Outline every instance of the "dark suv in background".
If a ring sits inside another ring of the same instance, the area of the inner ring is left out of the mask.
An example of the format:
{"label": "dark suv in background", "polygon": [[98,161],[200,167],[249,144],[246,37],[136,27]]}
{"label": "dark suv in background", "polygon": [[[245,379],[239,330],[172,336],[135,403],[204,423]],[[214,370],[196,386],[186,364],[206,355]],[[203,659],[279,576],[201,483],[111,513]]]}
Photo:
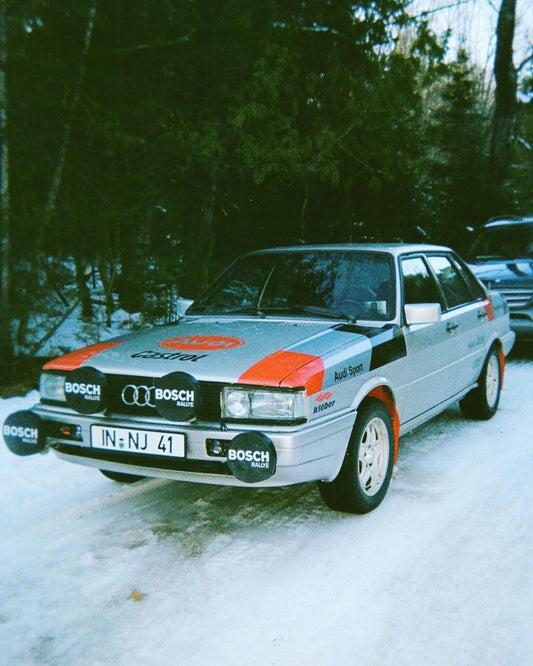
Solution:
{"label": "dark suv in background", "polygon": [[533,217],[511,218],[491,220],[478,231],[467,256],[471,268],[478,278],[484,283],[488,290],[500,292],[505,295],[510,309],[511,327],[520,339],[533,340]]}

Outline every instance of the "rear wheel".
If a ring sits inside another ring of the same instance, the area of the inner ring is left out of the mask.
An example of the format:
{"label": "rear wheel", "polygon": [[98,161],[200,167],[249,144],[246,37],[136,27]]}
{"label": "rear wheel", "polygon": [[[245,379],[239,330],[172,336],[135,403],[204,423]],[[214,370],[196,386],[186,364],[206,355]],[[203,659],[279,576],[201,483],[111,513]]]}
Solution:
{"label": "rear wheel", "polygon": [[502,370],[498,350],[493,347],[487,356],[481,373],[478,382],[478,386],[467,394],[460,402],[460,407],[463,414],[466,418],[483,419],[490,419],[496,412],[499,406],[502,378]]}
{"label": "rear wheel", "polygon": [[99,471],[107,478],[120,483],[131,484],[143,479],[146,477],[141,476],[123,473],[106,470],[100,469]]}
{"label": "rear wheel", "polygon": [[394,453],[394,437],[391,416],[381,401],[370,399],[362,406],[358,414],[343,464],[338,476],[331,482],[319,482],[320,493],[328,506],[335,510],[361,514],[366,513],[376,508],[382,502],[388,489],[392,473]]}

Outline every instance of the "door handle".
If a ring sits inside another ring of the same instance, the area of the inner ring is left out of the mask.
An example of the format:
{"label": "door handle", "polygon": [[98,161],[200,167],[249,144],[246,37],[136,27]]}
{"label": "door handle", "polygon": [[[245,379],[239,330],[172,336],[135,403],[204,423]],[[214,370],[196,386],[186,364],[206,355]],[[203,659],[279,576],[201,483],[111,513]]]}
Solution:
{"label": "door handle", "polygon": [[449,333],[453,333],[459,326],[458,324],[449,322],[446,326],[446,331]]}
{"label": "door handle", "polygon": [[486,311],[484,310],[479,310],[477,314],[478,319],[486,319],[487,317],[488,316]]}

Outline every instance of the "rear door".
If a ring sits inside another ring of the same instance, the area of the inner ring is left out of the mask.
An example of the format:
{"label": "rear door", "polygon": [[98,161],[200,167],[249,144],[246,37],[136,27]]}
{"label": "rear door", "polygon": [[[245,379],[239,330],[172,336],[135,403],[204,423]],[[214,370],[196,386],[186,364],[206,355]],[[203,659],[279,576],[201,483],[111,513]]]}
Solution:
{"label": "rear door", "polygon": [[[403,325],[407,351],[407,358],[401,384],[397,394],[397,402],[400,419],[403,423],[423,414],[447,399],[450,394],[450,379],[453,367],[459,356],[454,346],[454,331],[450,327],[450,318],[445,315],[440,322],[408,326]],[[401,258],[400,267],[402,279],[402,304],[439,303],[444,311],[445,305],[442,294],[435,277],[423,255]]]}
{"label": "rear door", "polygon": [[446,323],[446,329],[453,347],[449,357],[453,364],[450,387],[459,391],[475,381],[479,375],[485,351],[488,332],[488,319],[492,316],[483,289],[471,280],[457,258],[452,254],[435,254],[427,257],[430,266],[438,282],[443,295],[444,306],[443,319]]}

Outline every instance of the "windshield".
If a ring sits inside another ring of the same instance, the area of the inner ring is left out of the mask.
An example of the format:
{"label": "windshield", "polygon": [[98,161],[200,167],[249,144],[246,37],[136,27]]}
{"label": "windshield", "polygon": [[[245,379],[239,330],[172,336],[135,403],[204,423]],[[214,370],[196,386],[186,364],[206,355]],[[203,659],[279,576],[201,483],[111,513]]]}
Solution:
{"label": "windshield", "polygon": [[272,314],[286,314],[302,316],[385,321],[394,317],[394,284],[392,258],[385,253],[341,250],[305,250],[256,253],[243,256],[230,266],[212,286],[188,309],[187,314],[250,314],[261,316]]}
{"label": "windshield", "polygon": [[472,259],[483,260],[514,260],[522,258],[530,260],[533,256],[533,224],[515,224],[490,227],[483,229],[472,244],[469,255]]}

